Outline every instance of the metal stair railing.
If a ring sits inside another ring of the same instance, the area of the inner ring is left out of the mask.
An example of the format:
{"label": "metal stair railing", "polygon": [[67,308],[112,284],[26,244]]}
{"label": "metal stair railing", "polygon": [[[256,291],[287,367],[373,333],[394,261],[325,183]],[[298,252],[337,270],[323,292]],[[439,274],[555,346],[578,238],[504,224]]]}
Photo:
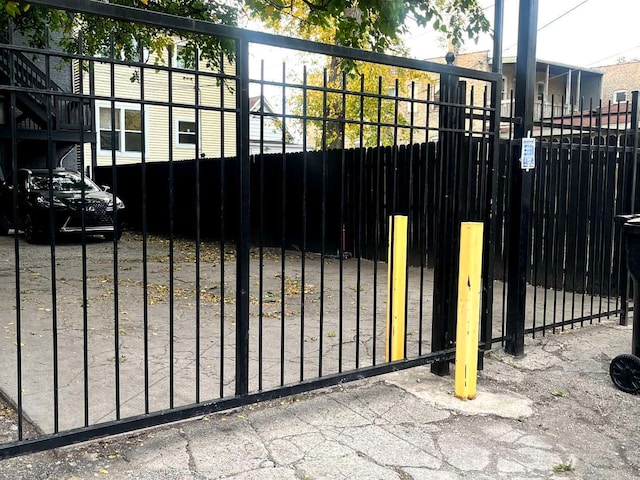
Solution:
{"label": "metal stair railing", "polygon": [[[60,94],[68,93],[51,79],[47,79],[47,74],[25,55],[19,51],[0,47],[0,77],[4,76],[9,81],[11,73],[11,60],[13,56],[13,68],[15,85],[29,90],[19,92],[16,98],[20,108],[29,118],[22,124],[27,128],[33,128],[34,124],[40,128],[46,128],[51,120],[53,129],[78,130],[81,128],[79,103],[85,107],[84,121],[82,127],[86,130],[91,129],[90,110],[89,105],[85,105],[82,99],[61,96]],[[0,34],[0,44],[8,44],[8,39]],[[48,117],[47,103],[52,101],[50,120]],[[54,92],[53,97],[46,92]]]}

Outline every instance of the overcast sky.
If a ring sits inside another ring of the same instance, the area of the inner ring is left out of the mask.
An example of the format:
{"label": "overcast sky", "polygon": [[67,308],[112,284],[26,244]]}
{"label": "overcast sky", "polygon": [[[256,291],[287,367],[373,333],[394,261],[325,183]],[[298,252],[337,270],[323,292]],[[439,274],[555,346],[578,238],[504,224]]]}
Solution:
{"label": "overcast sky", "polygon": [[[537,41],[537,58],[539,59],[585,67],[591,67],[616,63],[619,57],[624,57],[628,60],[640,57],[640,0],[539,0],[538,32]],[[430,58],[444,55],[446,50],[431,29],[420,29],[415,27],[406,40],[415,58]],[[503,44],[505,57],[516,55],[517,29],[519,0],[504,0],[505,12]],[[468,52],[493,49],[492,40],[489,35],[483,35],[477,45],[470,41],[465,44],[462,51]],[[480,0],[488,19],[493,23],[494,9],[494,0]]]}

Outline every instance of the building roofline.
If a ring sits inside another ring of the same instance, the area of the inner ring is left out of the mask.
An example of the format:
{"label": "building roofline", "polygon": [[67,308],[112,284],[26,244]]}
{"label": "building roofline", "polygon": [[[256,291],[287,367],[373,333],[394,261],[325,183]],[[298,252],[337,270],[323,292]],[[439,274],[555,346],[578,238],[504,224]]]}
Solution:
{"label": "building roofline", "polygon": [[[538,64],[546,65],[563,68],[595,74],[599,75],[603,75],[603,73],[595,69],[582,67],[575,65],[566,64],[558,62],[554,62],[541,59],[537,59],[536,62]],[[513,57],[507,57],[503,58],[503,64],[515,64],[517,59],[514,55]],[[492,60],[490,58],[490,63]]]}

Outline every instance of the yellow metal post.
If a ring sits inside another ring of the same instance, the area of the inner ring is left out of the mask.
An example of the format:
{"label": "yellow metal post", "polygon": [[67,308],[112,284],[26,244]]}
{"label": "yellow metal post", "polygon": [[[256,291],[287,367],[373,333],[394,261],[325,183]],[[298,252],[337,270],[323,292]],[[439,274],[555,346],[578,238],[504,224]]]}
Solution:
{"label": "yellow metal post", "polygon": [[455,397],[465,400],[473,400],[476,396],[477,365],[478,355],[478,329],[480,313],[481,278],[483,239],[483,224],[478,222],[463,222],[461,226],[457,316],[456,350],[455,365]]}
{"label": "yellow metal post", "polygon": [[389,250],[388,259],[388,292],[387,301],[386,352],[385,357],[386,361],[394,361],[403,359],[405,355],[404,346],[405,335],[406,285],[407,259],[407,216],[397,216],[390,216]]}

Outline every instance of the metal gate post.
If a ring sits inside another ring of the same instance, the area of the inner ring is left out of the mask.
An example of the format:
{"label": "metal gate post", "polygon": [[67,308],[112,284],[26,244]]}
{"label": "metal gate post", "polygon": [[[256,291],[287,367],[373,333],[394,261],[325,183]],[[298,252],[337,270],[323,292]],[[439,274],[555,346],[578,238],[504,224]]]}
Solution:
{"label": "metal gate post", "polygon": [[[632,92],[630,127],[627,131],[631,131],[633,138],[631,157],[632,159],[631,179],[632,183],[631,188],[631,198],[628,212],[623,208],[622,213],[637,213],[637,182],[639,145],[638,130],[640,126],[638,113],[639,103],[639,91],[636,90]],[[634,282],[629,282],[629,273],[627,269],[627,251],[622,238],[620,253],[620,261],[618,269],[619,273],[619,289],[621,305],[620,310],[620,318],[619,323],[624,326],[628,326],[628,303],[630,287]],[[621,222],[619,226],[622,236],[622,226],[624,222]],[[624,171],[621,175],[625,176]],[[636,304],[634,303],[634,309]]]}
{"label": "metal gate post", "polygon": [[248,391],[249,365],[249,266],[250,256],[249,247],[250,225],[250,169],[249,146],[249,61],[248,42],[245,38],[237,39],[237,52],[236,65],[239,82],[237,89],[237,102],[238,106],[237,121],[238,143],[237,147],[240,177],[239,181],[240,185],[239,234],[236,250],[236,376],[235,380],[236,388],[236,395],[246,395]]}
{"label": "metal gate post", "polygon": [[[457,272],[457,252],[454,245],[458,218],[455,208],[457,191],[456,186],[456,165],[458,161],[457,137],[458,117],[454,103],[458,103],[458,88],[459,80],[457,76],[442,74],[440,78],[439,153],[438,157],[439,175],[437,190],[438,203],[436,207],[437,229],[436,233],[432,336],[431,347],[433,353],[452,347],[455,339],[455,332]],[[449,361],[442,361],[431,364],[431,372],[440,376],[449,374]],[[452,64],[454,56],[448,53],[447,63]]]}
{"label": "metal gate post", "polygon": [[[485,203],[484,221],[486,225],[484,231],[483,269],[482,278],[483,278],[481,320],[481,347],[483,351],[490,350],[492,346],[494,271],[493,261],[495,254],[495,246],[498,239],[496,228],[496,198],[498,183],[497,167],[498,163],[500,134],[502,78],[491,84],[491,107],[494,111],[490,124],[490,128],[493,135],[489,148],[489,165],[487,169],[487,188]],[[502,42],[504,11],[504,0],[495,0],[494,29],[494,36],[492,72],[502,74]],[[479,357],[479,368],[483,369],[483,356],[481,351]]]}
{"label": "metal gate post", "polygon": [[[528,264],[531,194],[533,170],[526,171],[515,164],[512,169],[510,203],[509,207],[510,215],[507,241],[509,245],[507,282],[508,286],[505,352],[519,356],[524,354],[524,344],[526,301],[526,281]],[[515,116],[521,120],[515,127],[515,141],[521,141],[533,130],[535,77],[536,67],[536,42],[538,11],[538,0],[520,0],[518,44],[516,74]],[[513,157],[518,163],[520,155]]]}

